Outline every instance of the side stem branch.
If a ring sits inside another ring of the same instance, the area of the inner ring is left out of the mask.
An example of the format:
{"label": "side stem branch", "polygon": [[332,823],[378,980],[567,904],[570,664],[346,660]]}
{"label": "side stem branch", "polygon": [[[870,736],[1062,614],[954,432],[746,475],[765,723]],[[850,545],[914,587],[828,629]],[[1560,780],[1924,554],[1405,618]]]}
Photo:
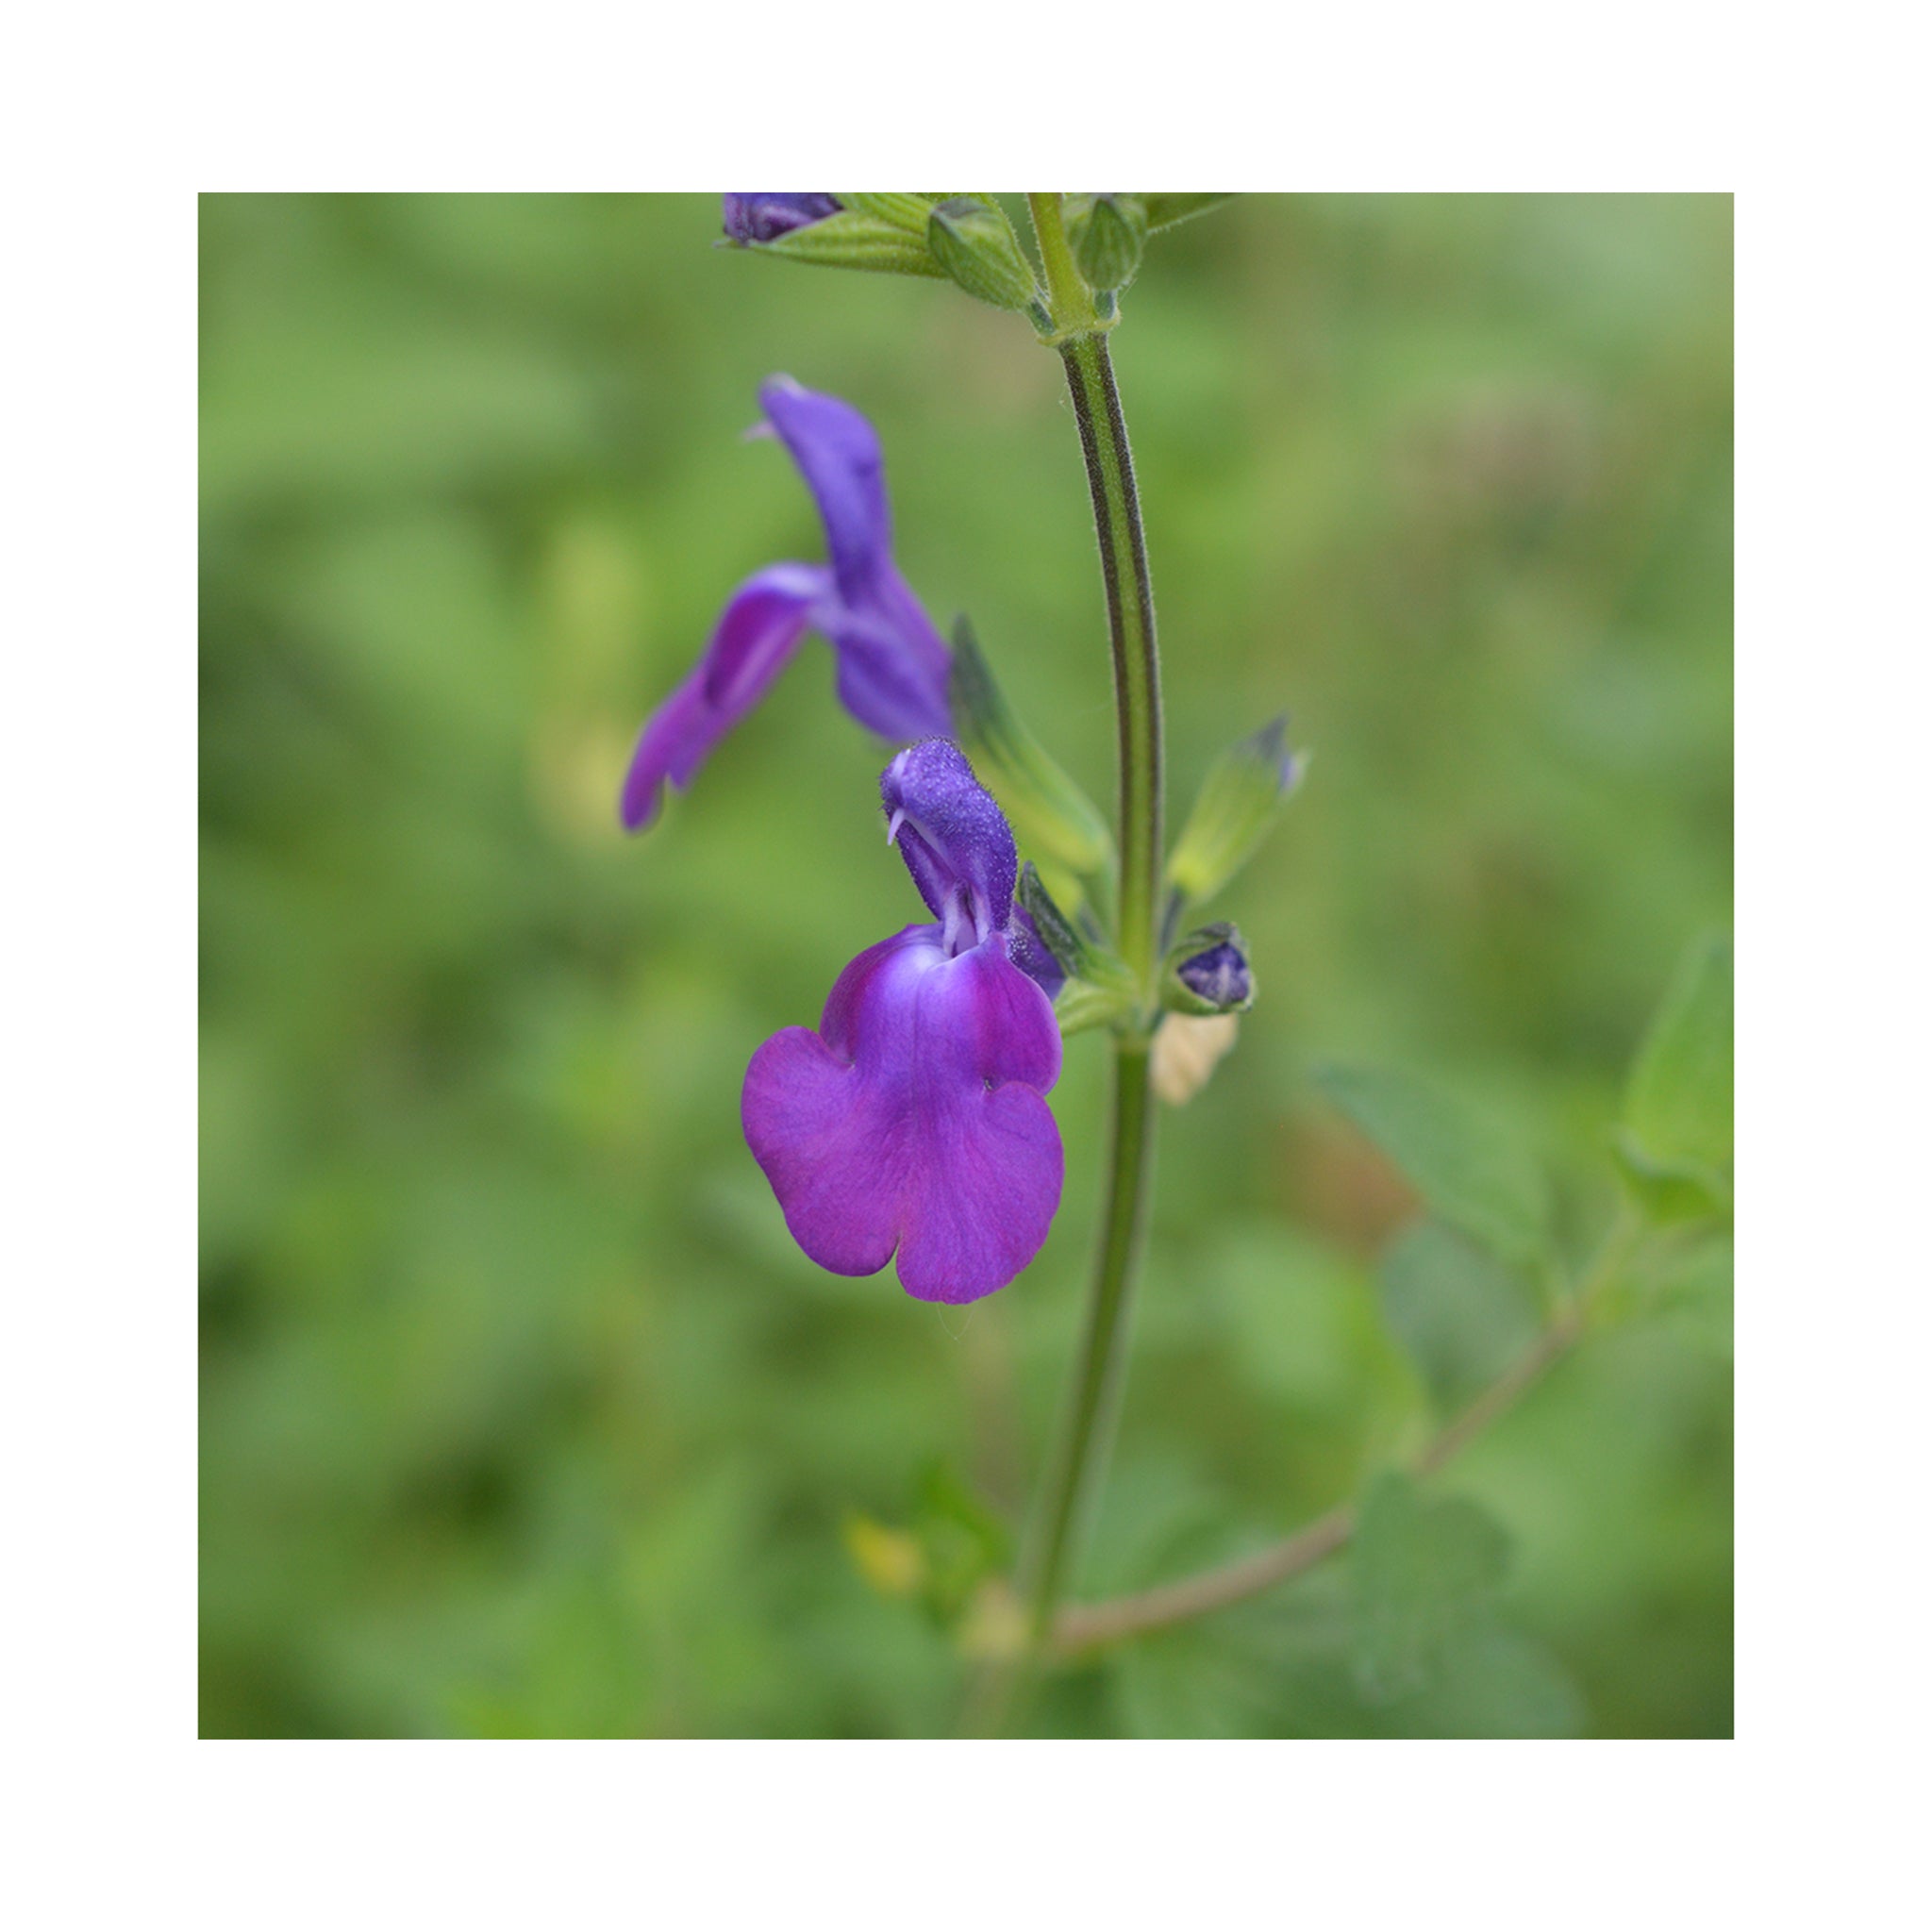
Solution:
{"label": "side stem branch", "polygon": [[[1356,1530],[1356,1510],[1344,1504],[1320,1517],[1287,1539],[1247,1557],[1174,1583],[1105,1603],[1069,1607],[1057,1617],[1052,1633],[1053,1650],[1064,1657],[1217,1611],[1302,1575],[1348,1544]],[[1627,1260],[1641,1229],[1626,1217],[1614,1226],[1588,1276],[1529,1348],[1415,1456],[1408,1467],[1418,1477],[1435,1474],[1501,1417],[1585,1335],[1594,1301]]]}

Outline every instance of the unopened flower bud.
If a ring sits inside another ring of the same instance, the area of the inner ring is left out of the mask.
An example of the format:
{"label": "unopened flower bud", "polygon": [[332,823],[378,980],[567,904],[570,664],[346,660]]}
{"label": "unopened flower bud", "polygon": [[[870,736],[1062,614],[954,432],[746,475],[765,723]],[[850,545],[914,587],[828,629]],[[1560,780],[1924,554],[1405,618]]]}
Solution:
{"label": "unopened flower bud", "polygon": [[840,199],[831,193],[727,193],[722,198],[724,233],[729,240],[740,244],[764,243],[841,212]]}
{"label": "unopened flower bud", "polygon": [[[924,245],[923,207],[916,197],[758,193],[724,196],[725,240],[747,252],[829,266],[937,277],[943,274]],[[908,214],[902,202],[918,205],[917,216]]]}
{"label": "unopened flower bud", "polygon": [[1239,928],[1224,921],[1191,931],[1169,952],[1162,974],[1162,1002],[1172,1010],[1199,1016],[1244,1011],[1253,1004],[1257,987]]}
{"label": "unopened flower bud", "polygon": [[927,222],[926,242],[933,259],[958,286],[980,300],[1006,309],[1026,309],[1038,299],[1035,277],[1004,210],[989,197],[971,195],[952,197],[934,208]]}
{"label": "unopened flower bud", "polygon": [[1097,291],[1109,292],[1124,288],[1138,272],[1148,230],[1148,214],[1141,196],[1121,194],[1070,195],[1067,205],[1067,233],[1075,262],[1085,281]]}

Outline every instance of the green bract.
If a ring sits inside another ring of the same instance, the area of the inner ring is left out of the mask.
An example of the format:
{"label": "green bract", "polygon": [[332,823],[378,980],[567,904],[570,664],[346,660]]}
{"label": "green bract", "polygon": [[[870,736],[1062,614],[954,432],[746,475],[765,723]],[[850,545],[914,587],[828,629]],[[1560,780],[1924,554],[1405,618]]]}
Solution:
{"label": "green bract", "polygon": [[1104,820],[1079,786],[1062,770],[1011,709],[998,687],[968,621],[963,616],[955,621],[949,693],[956,739],[1012,822],[1023,847],[1053,870],[1055,890],[1076,908],[1085,894],[1078,881],[1106,872],[1113,862],[1113,843]]}
{"label": "green bract", "polygon": [[1265,832],[1278,805],[1299,779],[1301,764],[1286,748],[1286,717],[1280,718],[1226,750],[1210,768],[1167,865],[1168,883],[1187,899],[1205,900],[1220,890],[1248,858]]}

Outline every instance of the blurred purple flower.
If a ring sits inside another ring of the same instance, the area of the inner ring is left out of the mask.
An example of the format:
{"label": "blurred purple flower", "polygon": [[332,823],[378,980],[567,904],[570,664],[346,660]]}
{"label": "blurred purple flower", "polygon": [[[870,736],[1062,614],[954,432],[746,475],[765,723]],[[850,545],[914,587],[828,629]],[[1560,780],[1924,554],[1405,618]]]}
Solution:
{"label": "blurred purple flower", "polygon": [[841,206],[836,195],[825,193],[736,193],[723,196],[723,219],[726,237],[739,243],[767,242],[839,212]]}
{"label": "blurred purple flower", "polygon": [[1060,1036],[1046,991],[1013,960],[1016,855],[1012,835],[998,807],[952,743],[931,739],[899,754],[881,777],[889,830],[937,923],[911,925],[858,956],[836,980],[817,1031],[791,1026],[765,1042],[750,1061],[741,1108],[746,1141],[772,1185],[793,1238],[814,1261],[839,1274],[872,1274],[894,1256],[904,1288],[920,1300],[969,1303],[1008,1284],[1039,1250],[1059,1201],[1064,1168],[1058,1131],[1044,1098],[1060,1073]]}
{"label": "blurred purple flower", "polygon": [[699,665],[644,725],[624,787],[620,809],[626,829],[640,830],[656,817],[664,781],[685,789],[717,740],[754,707],[809,630],[822,632],[836,649],[838,695],[851,715],[883,737],[903,741],[950,732],[950,651],[891,560],[890,514],[877,437],[865,418],[848,404],[778,375],[759,391],[767,425],[784,441],[814,496],[826,531],[829,564],[778,563],[753,575],[728,601]]}

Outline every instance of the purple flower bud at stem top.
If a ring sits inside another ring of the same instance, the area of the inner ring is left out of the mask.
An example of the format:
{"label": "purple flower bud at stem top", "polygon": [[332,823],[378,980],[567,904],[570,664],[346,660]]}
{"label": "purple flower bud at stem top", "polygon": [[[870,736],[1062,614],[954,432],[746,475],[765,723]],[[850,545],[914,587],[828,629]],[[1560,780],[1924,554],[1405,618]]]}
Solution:
{"label": "purple flower bud at stem top", "polygon": [[833,193],[737,193],[723,196],[724,227],[727,238],[741,244],[767,242],[839,212],[841,205]]}

